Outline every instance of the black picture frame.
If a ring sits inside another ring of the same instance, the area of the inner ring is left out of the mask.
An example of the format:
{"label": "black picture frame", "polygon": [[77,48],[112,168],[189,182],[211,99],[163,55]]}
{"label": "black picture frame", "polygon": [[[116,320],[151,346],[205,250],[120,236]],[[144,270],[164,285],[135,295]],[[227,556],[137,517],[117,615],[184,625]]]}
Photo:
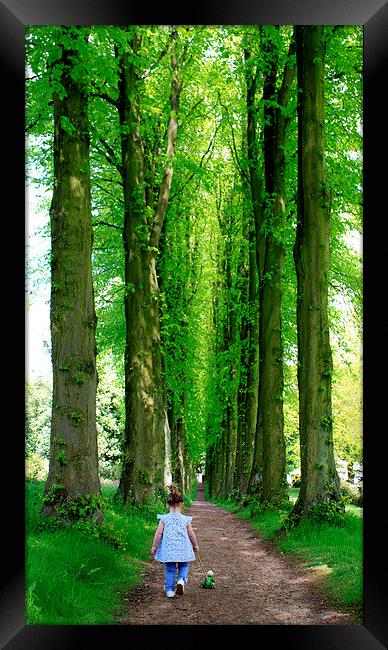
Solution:
{"label": "black picture frame", "polygon": [[[198,2],[192,7],[180,3],[155,7],[117,0],[86,0],[82,3],[71,0],[7,0],[0,3],[0,52],[2,90],[3,192],[3,251],[13,251],[9,263],[3,270],[3,322],[6,326],[3,355],[4,414],[12,415],[2,432],[8,446],[3,457],[2,541],[3,545],[0,632],[1,647],[10,649],[81,648],[85,643],[95,646],[142,642],[152,635],[162,643],[171,643],[171,634],[184,645],[207,645],[218,641],[221,629],[232,642],[253,634],[252,639],[263,647],[263,643],[281,644],[288,648],[370,650],[385,648],[388,641],[387,622],[388,618],[384,532],[384,503],[383,476],[386,446],[384,431],[384,375],[387,359],[384,336],[388,332],[383,293],[387,223],[384,191],[388,176],[384,156],[388,150],[387,139],[388,3],[378,0],[325,0],[321,3],[310,0],[239,0]],[[364,611],[362,625],[280,626],[259,626],[253,631],[250,626],[185,626],[183,631],[175,626],[63,626],[31,626],[24,623],[24,392],[23,362],[25,257],[23,241],[24,181],[24,25],[41,24],[255,24],[359,24],[364,26],[364,201],[365,209],[363,259],[364,267],[364,361],[363,384],[364,438]],[[8,209],[4,211],[4,200],[11,198]]]}

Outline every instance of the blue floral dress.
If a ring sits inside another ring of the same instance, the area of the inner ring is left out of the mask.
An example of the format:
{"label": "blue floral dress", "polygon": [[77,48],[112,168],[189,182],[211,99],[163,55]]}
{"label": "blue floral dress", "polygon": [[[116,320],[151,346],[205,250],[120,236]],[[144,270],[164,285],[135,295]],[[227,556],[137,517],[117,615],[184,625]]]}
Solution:
{"label": "blue floral dress", "polygon": [[163,522],[163,532],[162,537],[155,554],[154,558],[162,562],[188,562],[196,559],[191,542],[188,535],[187,526],[192,522],[192,517],[184,515],[180,513],[168,513],[166,514],[158,514],[157,518]]}

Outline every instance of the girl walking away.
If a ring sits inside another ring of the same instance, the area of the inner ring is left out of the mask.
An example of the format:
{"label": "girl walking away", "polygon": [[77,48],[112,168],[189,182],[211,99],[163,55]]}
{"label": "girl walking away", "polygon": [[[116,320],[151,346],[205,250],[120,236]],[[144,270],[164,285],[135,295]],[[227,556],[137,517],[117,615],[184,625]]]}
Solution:
{"label": "girl walking away", "polygon": [[[185,585],[188,579],[189,562],[195,560],[194,552],[199,550],[195,534],[191,525],[192,517],[182,515],[183,497],[175,484],[170,486],[167,498],[167,506],[171,512],[164,514],[158,514],[157,517],[160,521],[152,545],[151,552],[155,559],[165,564],[166,575],[164,589],[167,597],[174,597],[176,593],[183,596]],[[175,580],[177,567],[178,569],[178,578],[175,588]]]}

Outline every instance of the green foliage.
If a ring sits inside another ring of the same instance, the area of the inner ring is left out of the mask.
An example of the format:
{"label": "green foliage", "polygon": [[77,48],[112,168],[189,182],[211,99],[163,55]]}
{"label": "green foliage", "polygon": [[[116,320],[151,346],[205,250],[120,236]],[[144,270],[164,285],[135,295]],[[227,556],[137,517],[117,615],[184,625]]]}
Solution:
{"label": "green foliage", "polygon": [[[157,256],[162,345],[168,410],[172,431],[179,424],[183,436],[185,464],[192,468],[205,452],[221,459],[227,424],[236,420],[236,399],[246,391],[249,342],[243,336],[244,323],[252,321],[258,301],[257,277],[253,304],[248,298],[247,269],[249,251],[255,249],[255,239],[248,236],[252,223],[252,197],[247,182],[249,171],[246,137],[247,109],[246,104],[247,74],[257,74],[255,107],[258,123],[258,168],[262,170],[264,110],[261,85],[271,57],[262,46],[273,42],[280,65],[275,87],[279,90],[292,32],[292,26],[266,26],[261,30],[250,26],[177,26],[176,52],[186,56],[182,70],[183,84],[178,115],[179,131],[170,199]],[[124,420],[124,357],[126,328],[123,304],[124,291],[141,291],[141,287],[125,284],[122,230],[124,219],[123,187],[120,164],[122,139],[130,127],[120,128],[116,100],[118,96],[118,52],[126,51],[136,65],[140,126],[147,164],[145,183],[131,197],[143,220],[134,233],[144,254],[148,251],[149,228],[157,206],[158,193],[166,161],[165,127],[170,114],[171,66],[170,55],[160,56],[171,37],[167,26],[95,26],[64,30],[59,26],[31,26],[26,29],[26,81],[27,173],[41,186],[52,187],[53,93],[63,94],[61,56],[63,46],[75,46],[81,54],[81,62],[71,73],[89,95],[92,207],[94,233],[92,266],[97,318],[97,345],[101,362],[97,402],[97,421],[100,473],[104,478],[119,478]],[[327,175],[324,198],[331,194],[330,290],[329,319],[335,369],[325,369],[321,388],[331,378],[333,382],[333,422],[322,422],[324,430],[333,425],[335,454],[351,463],[361,458],[360,339],[362,300],[361,256],[356,241],[362,227],[361,187],[362,183],[362,26],[337,26],[326,28],[327,50],[325,69],[325,152]],[[263,229],[285,247],[282,283],[282,320],[286,457],[288,471],[300,466],[297,379],[296,284],[293,251],[296,223],[297,155],[296,87],[294,83],[288,106],[281,111],[288,117],[287,137],[284,149],[286,182],[285,215],[280,227],[275,227],[271,208],[273,197],[262,196],[266,217]],[[27,394],[27,455],[48,458],[51,387],[35,384]],[[36,272],[46,283],[51,262],[47,254]],[[135,31],[142,35],[139,51],[132,52],[131,39]],[[70,379],[82,387],[84,372],[80,369]],[[61,125],[71,136],[74,126],[64,117]],[[251,58],[244,61],[244,48],[249,45]],[[117,371],[110,376],[101,368],[109,366]],[[83,415],[74,411],[73,422],[78,423]],[[278,107],[275,97],[266,104]],[[70,364],[63,363],[63,372],[70,370]],[[150,192],[144,205],[143,191]]]}
{"label": "green foliage", "polygon": [[140,511],[126,511],[112,499],[114,489],[109,486],[103,487],[104,503],[104,523],[99,525],[92,521],[79,521],[67,527],[59,520],[41,515],[43,482],[28,481],[26,496],[26,619],[28,624],[54,625],[59,624],[112,624],[116,622],[115,614],[121,606],[124,593],[140,581],[145,562],[150,560],[149,552],[156,525],[156,517],[150,522],[147,513]]}
{"label": "green foliage", "polygon": [[47,504],[55,504],[62,499],[65,495],[65,486],[60,483],[53,483],[48,490],[43,498],[43,502]]}
{"label": "green foliage", "polygon": [[26,457],[39,456],[43,459],[48,459],[49,455],[51,419],[51,403],[52,399],[51,392],[52,389],[51,382],[45,381],[40,378],[32,382],[28,382],[26,386]]}
{"label": "green foliage", "polygon": [[66,465],[67,463],[67,458],[66,454],[62,448],[56,455],[55,458],[56,462],[60,464],[61,465]]}
{"label": "green foliage", "polygon": [[138,479],[140,483],[147,486],[151,486],[153,483],[152,476],[151,478],[150,472],[144,469],[139,469],[138,472]]}
{"label": "green foliage", "polygon": [[292,505],[288,500],[284,500],[275,507],[273,503],[261,499],[259,494],[247,495],[244,501],[244,506],[248,508],[250,518],[253,518],[257,515],[265,512],[270,510],[283,513],[287,513],[291,511]]}
{"label": "green foliage", "polygon": [[[102,504],[101,498],[97,495],[93,494],[82,496],[72,499],[67,498],[63,499],[59,495],[59,504],[56,500],[57,492],[56,496],[52,497],[55,505],[55,512],[57,516],[67,518],[69,517],[75,520],[86,520],[92,517],[101,510]],[[46,497],[44,501],[48,500]]]}
{"label": "green foliage", "polygon": [[342,525],[345,523],[345,502],[342,498],[339,502],[332,500],[325,502],[315,504],[311,510],[310,516],[312,520],[318,523],[326,522],[331,524]]}
{"label": "green foliage", "polygon": [[72,136],[76,130],[76,128],[67,116],[62,115],[61,118],[61,128],[66,131],[68,135]]}
{"label": "green foliage", "polygon": [[333,408],[334,420],[333,424],[334,438],[334,447],[337,457],[346,460],[350,464],[357,462],[362,462],[362,372],[360,360],[358,359],[352,363],[347,365],[339,365],[337,371],[334,375],[333,396]]}
{"label": "green foliage", "polygon": [[69,413],[70,418],[76,423],[78,424],[84,420],[86,418],[85,417],[84,413],[78,410],[71,410]]}
{"label": "green foliage", "polygon": [[123,389],[112,355],[101,355],[98,360],[98,366],[99,382],[97,390],[96,407],[96,421],[99,457],[99,469],[101,478],[114,480],[120,477],[124,428],[124,400]]}
{"label": "green foliage", "polygon": [[[99,463],[100,476],[104,479],[118,479],[120,474],[124,423],[124,398],[120,378],[111,355],[99,355],[98,364],[99,381],[96,400],[96,423],[98,439]],[[39,379],[27,384],[26,399],[26,449],[27,463],[26,470],[28,478],[38,477],[43,478],[47,475],[47,462],[49,455],[51,419],[51,382]],[[57,460],[60,464],[64,464],[68,461],[65,450],[65,441],[58,435],[54,441],[59,448]],[[75,421],[80,421],[81,417],[75,411]],[[83,377],[84,373],[80,371],[74,377]]]}

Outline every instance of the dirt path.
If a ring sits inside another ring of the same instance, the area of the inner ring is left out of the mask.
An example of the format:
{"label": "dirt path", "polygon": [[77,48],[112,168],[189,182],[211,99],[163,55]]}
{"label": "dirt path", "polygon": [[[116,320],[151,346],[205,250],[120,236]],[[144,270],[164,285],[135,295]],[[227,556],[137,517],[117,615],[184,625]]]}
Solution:
{"label": "dirt path", "polygon": [[143,580],[125,599],[126,611],[117,621],[122,624],[301,624],[344,624],[353,622],[348,614],[334,610],[314,589],[313,578],[305,571],[296,569],[281,554],[259,539],[258,533],[246,522],[217,506],[204,500],[202,485],[199,485],[197,500],[193,502],[188,514],[193,516],[193,527],[197,537],[202,561],[206,570],[212,567],[215,577],[215,590],[206,590],[201,587],[203,576],[198,560],[190,563],[189,579],[184,596],[167,599],[163,591],[164,577],[164,564],[152,560]]}

